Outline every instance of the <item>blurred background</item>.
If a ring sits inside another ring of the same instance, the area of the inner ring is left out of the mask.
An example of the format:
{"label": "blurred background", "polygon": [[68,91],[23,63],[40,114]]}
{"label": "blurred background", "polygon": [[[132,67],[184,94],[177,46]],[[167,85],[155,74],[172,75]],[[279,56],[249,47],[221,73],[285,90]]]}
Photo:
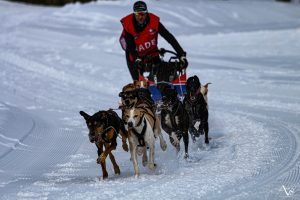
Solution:
{"label": "blurred background", "polygon": [[[87,3],[93,1],[98,1],[96,0],[7,0],[10,1],[24,3],[37,4],[41,5],[56,6],[62,6],[66,4],[79,2],[82,3]],[[291,3],[300,3],[300,0],[273,0],[276,1]],[[106,1],[116,1],[114,0],[103,0]],[[104,1],[102,0],[97,0],[100,1]],[[225,1],[227,0],[223,0]]]}

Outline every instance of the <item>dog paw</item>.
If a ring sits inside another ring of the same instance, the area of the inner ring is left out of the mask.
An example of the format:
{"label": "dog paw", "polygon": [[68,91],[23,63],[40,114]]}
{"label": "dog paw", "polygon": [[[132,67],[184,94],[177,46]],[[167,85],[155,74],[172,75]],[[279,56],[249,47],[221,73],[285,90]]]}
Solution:
{"label": "dog paw", "polygon": [[162,150],[165,151],[166,151],[167,147],[167,145],[165,141],[163,143],[162,141],[160,145]]}
{"label": "dog paw", "polygon": [[156,164],[154,163],[149,163],[148,166],[150,170],[155,170],[156,168]]}
{"label": "dog paw", "polygon": [[143,148],[145,147],[137,147],[137,153],[140,157],[143,153]]}
{"label": "dog paw", "polygon": [[102,174],[103,181],[104,180],[108,178],[108,174],[107,171],[104,171]]}
{"label": "dog paw", "polygon": [[174,140],[172,143],[173,146],[177,148],[178,148],[178,147],[180,144],[179,140]]}
{"label": "dog paw", "polygon": [[173,131],[171,134],[170,140],[173,146],[174,144],[175,148],[177,146],[181,143],[180,142],[177,137],[177,136]]}
{"label": "dog paw", "polygon": [[117,165],[115,168],[114,166],[114,170],[115,174],[121,175],[120,174],[120,169]]}
{"label": "dog paw", "polygon": [[187,153],[185,153],[184,158],[185,159],[189,158],[189,154]]}
{"label": "dog paw", "polygon": [[192,139],[193,143],[196,143],[196,137],[192,135]]}
{"label": "dog paw", "polygon": [[127,152],[128,152],[129,149],[127,143],[123,143],[122,146],[123,150]]}

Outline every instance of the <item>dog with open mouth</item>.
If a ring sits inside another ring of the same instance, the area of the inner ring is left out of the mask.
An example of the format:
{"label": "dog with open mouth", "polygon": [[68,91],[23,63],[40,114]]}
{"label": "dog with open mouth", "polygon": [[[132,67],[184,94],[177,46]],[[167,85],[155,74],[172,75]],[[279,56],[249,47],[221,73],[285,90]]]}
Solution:
{"label": "dog with open mouth", "polygon": [[208,87],[208,83],[201,87],[201,84],[199,78],[195,75],[196,76],[189,77],[186,85],[187,93],[185,96],[183,103],[185,109],[188,113],[189,117],[189,131],[192,138],[193,142],[195,142],[197,137],[201,137],[199,136],[205,134],[205,143],[209,145],[208,131],[209,133],[208,115],[209,117],[207,102],[207,97]]}
{"label": "dog with open mouth", "polygon": [[136,87],[133,83],[129,83],[123,87],[121,92],[119,93],[119,97],[121,97],[121,101],[119,107],[122,110],[126,108],[128,108],[132,107],[137,103],[138,99],[138,97],[136,91]]}
{"label": "dog with open mouth", "polygon": [[[128,146],[126,142],[128,135],[123,122],[116,112],[111,110],[106,111],[100,111],[91,116],[83,111],[80,111],[80,115],[85,119],[87,126],[89,130],[89,138],[90,142],[95,144],[98,150],[98,154],[97,163],[101,165],[103,175],[103,179],[107,179],[108,175],[106,168],[106,163],[105,161],[108,154],[113,165],[115,174],[120,174],[120,169],[116,162],[114,155],[113,156],[112,151],[116,149],[117,145],[117,138],[119,133],[121,136],[123,149],[128,152]],[[103,150],[104,147],[104,152]]]}
{"label": "dog with open mouth", "polygon": [[147,82],[145,81],[138,81],[136,80],[132,83],[130,83],[124,86],[122,90],[123,91],[119,93],[119,97],[121,97],[121,101],[119,107],[120,109],[131,108],[142,101],[144,103],[148,104],[148,106],[153,108],[154,110],[152,111],[155,111],[155,106],[154,102],[151,97],[151,94],[148,88],[149,86]]}
{"label": "dog with open mouth", "polygon": [[[163,151],[165,151],[167,147],[166,143],[161,133],[160,124],[159,120],[157,120],[157,117],[153,112],[151,108],[147,106],[147,104],[140,103],[138,107],[127,108],[124,110],[123,121],[127,125],[128,131],[128,136],[129,144],[131,155],[131,159],[133,163],[135,176],[138,177],[139,175],[139,170],[137,158],[138,155],[143,155],[142,160],[143,166],[148,165],[149,169],[153,170],[157,167],[154,161],[155,147],[155,138],[159,137],[160,141],[160,145]],[[149,147],[149,160],[147,154],[147,147]]]}
{"label": "dog with open mouth", "polygon": [[188,158],[189,157],[188,150],[189,138],[188,133],[189,121],[188,114],[184,108],[181,102],[179,101],[178,96],[176,89],[169,87],[164,87],[161,92],[162,96],[161,115],[161,124],[163,129],[169,136],[170,142],[176,149],[177,154],[180,150],[180,141],[182,137],[183,139],[185,149],[185,153],[184,158]]}

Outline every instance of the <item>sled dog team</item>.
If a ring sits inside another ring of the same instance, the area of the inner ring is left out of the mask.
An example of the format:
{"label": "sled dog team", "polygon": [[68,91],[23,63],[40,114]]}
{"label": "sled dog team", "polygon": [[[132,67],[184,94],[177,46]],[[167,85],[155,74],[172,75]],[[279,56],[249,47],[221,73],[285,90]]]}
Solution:
{"label": "sled dog team", "polygon": [[[177,154],[180,150],[180,141],[183,137],[184,149],[184,158],[188,158],[189,132],[194,143],[198,137],[204,133],[205,143],[209,144],[208,133],[208,110],[207,101],[208,83],[202,86],[197,76],[193,76],[188,78],[186,86],[187,92],[182,103],[178,98],[176,90],[168,86],[160,88],[162,98],[162,102],[157,105],[153,101],[146,81],[138,81],[125,85],[119,94],[121,101],[119,108],[122,112],[122,117],[120,118],[117,113],[110,109],[106,111],[103,110],[96,113],[91,116],[83,111],[80,111],[80,115],[85,119],[89,132],[88,136],[91,143],[95,143],[98,150],[98,154],[97,163],[101,165],[104,180],[108,175],[106,168],[106,157],[109,156],[114,168],[115,174],[120,174],[120,169],[112,152],[117,146],[117,137],[120,136],[122,141],[122,146],[125,152],[130,150],[131,157],[130,159],[133,163],[135,176],[139,177],[139,170],[137,156],[142,156],[142,164],[152,170],[156,169],[155,158],[155,139],[159,138],[161,150],[165,151],[167,147],[166,141],[164,139],[161,128],[168,134],[171,143],[174,147]],[[129,149],[127,143],[127,138],[129,142]]]}

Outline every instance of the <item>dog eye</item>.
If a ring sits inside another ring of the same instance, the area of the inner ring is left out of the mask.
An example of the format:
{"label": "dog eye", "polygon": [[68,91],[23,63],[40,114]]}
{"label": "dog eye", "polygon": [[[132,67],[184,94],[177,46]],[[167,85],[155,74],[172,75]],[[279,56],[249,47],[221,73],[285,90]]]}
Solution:
{"label": "dog eye", "polygon": [[88,122],[88,126],[91,126],[93,124],[89,123]]}
{"label": "dog eye", "polygon": [[96,123],[98,122],[94,122],[94,125],[98,124]]}
{"label": "dog eye", "polygon": [[134,118],[137,118],[138,116],[139,115],[134,115]]}

